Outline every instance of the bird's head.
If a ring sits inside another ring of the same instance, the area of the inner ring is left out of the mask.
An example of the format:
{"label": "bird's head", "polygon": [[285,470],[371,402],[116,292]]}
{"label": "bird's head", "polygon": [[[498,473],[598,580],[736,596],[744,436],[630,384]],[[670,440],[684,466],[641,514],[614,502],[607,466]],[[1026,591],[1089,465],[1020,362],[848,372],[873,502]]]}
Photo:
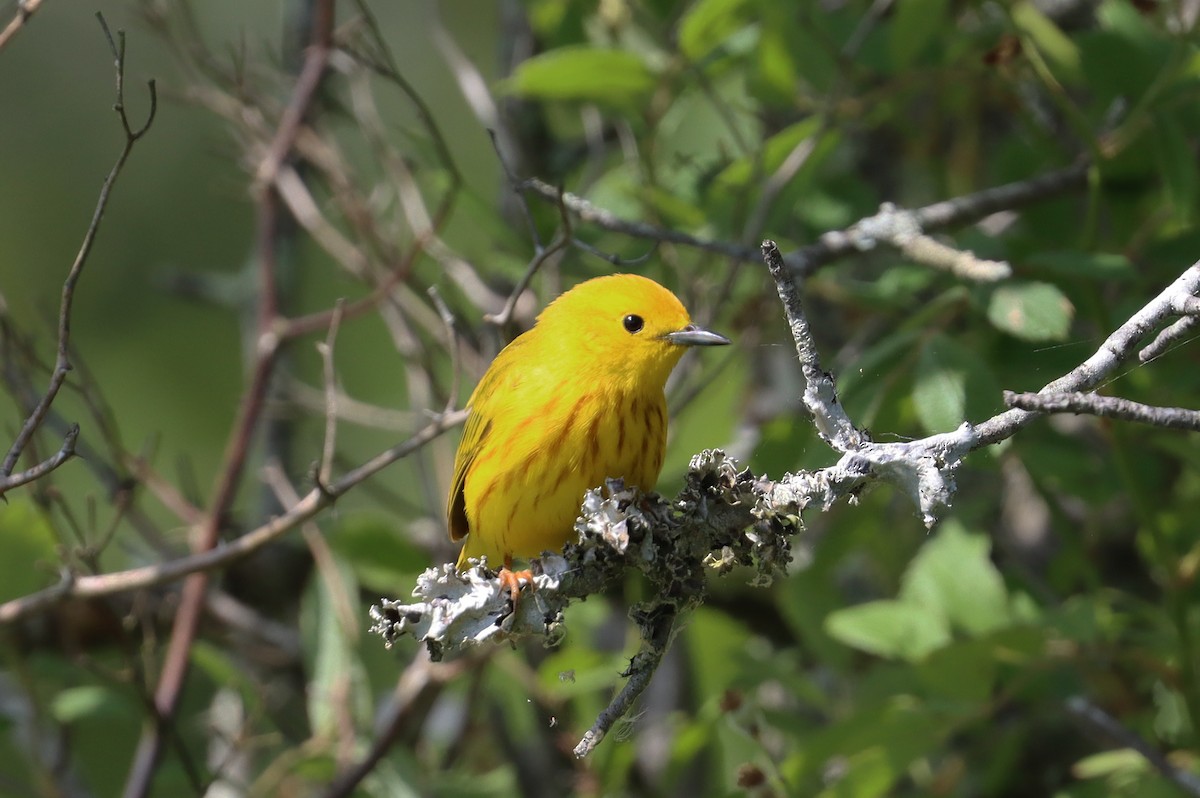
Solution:
{"label": "bird's head", "polygon": [[687,310],[672,292],[650,279],[633,274],[617,274],[597,278],[580,283],[557,298],[538,316],[537,327],[557,343],[570,347],[561,351],[564,358],[579,357],[580,380],[598,377],[618,383],[629,381],[644,386],[662,386],[687,347],[725,345],[731,342],[725,337],[692,324]]}

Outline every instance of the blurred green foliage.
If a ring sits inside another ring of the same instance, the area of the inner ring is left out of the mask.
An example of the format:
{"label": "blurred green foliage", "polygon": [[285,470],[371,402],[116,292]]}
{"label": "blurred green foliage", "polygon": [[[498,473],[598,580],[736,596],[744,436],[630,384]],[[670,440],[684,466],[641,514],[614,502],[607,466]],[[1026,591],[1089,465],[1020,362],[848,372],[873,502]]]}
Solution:
{"label": "blurred green foliage", "polygon": [[[636,581],[574,608],[560,648],[491,651],[408,694],[419,654],[410,642],[388,651],[362,634],[372,600],[406,594],[420,570],[453,556],[440,517],[454,441],[446,436],[358,488],[305,532],[317,563],[257,616],[275,648],[214,614],[206,622],[153,794],[189,796],[219,783],[240,795],[316,795],[369,750],[393,693],[409,697],[389,752],[357,789],[360,795],[553,795],[1050,796],[1076,798],[1180,795],[1140,753],[1079,723],[1066,704],[1081,695],[1188,773],[1200,772],[1200,616],[1195,575],[1200,562],[1200,463],[1193,435],[1068,416],[1040,422],[967,462],[950,516],[928,533],[906,499],[882,488],[824,513],[812,507],[798,562],[769,590],[721,579],[681,633],[636,713],[584,763],[569,750],[606,704],[637,642],[621,608],[643,588]],[[804,284],[813,325],[850,415],[879,439],[919,437],[999,412],[1001,389],[1035,390],[1073,367],[1200,254],[1200,49],[1185,4],[804,0],[544,0],[492,5],[459,1],[371,5],[401,74],[429,107],[464,183],[439,236],[481,281],[503,296],[527,266],[534,246],[481,122],[460,90],[466,69],[448,56],[450,39],[493,93],[507,159],[516,170],[578,193],[620,218],[750,247],[769,236],[791,251],[892,203],[911,208],[1092,160],[1086,187],[948,233],[946,242],[1013,265],[1012,279],[982,286],[909,262],[885,246],[826,266]],[[75,380],[54,407],[65,421],[80,420],[91,454],[0,504],[0,601],[55,583],[61,568],[117,570],[184,552],[188,526],[146,487],[137,488],[138,530],[93,470],[121,442],[201,508],[209,498],[245,379],[243,320],[254,299],[254,211],[242,138],[190,92],[202,86],[261,101],[274,121],[291,85],[280,43],[284,3],[207,2],[193,7],[196,42],[242,84],[221,85],[145,16],[179,26],[183,4],[104,1],[97,8],[128,35],[127,97],[135,119],[145,110],[144,78],[159,80],[160,116],[119,182],[75,301]],[[0,53],[0,295],[6,320],[50,363],[58,293],[120,140],[108,50],[88,7],[50,0]],[[160,665],[175,595],[151,592],[65,606],[0,631],[0,795],[117,794],[122,787]],[[673,433],[660,489],[672,492],[695,451],[721,445],[768,478],[833,461],[801,410],[793,347],[765,269],[682,244],[662,244],[647,261],[624,265],[673,286],[698,319],[737,338],[737,352],[687,361],[672,392]],[[418,335],[415,358],[379,313],[345,322],[334,353],[341,387],[355,400],[418,414],[406,427],[339,426],[339,473],[403,438],[448,395],[452,368],[442,340]],[[339,147],[375,215],[403,227],[404,218],[344,70],[327,78],[315,130]],[[452,182],[430,129],[406,94],[380,77],[371,84],[389,138],[429,203]],[[456,312],[467,358],[459,398],[507,335],[481,323],[482,308],[446,259],[423,255],[406,280],[417,296],[436,285]],[[1147,365],[1129,365],[1102,390],[1154,405],[1195,407],[1200,388],[1195,347],[1186,342]],[[293,316],[368,293],[304,235],[284,260]],[[300,486],[322,450],[320,406],[296,409],[289,469]],[[574,248],[535,279],[537,299],[614,266]],[[577,221],[572,234],[605,253],[637,259],[652,243]],[[256,459],[230,523],[234,530],[261,522],[265,491]],[[320,393],[316,336],[290,351],[290,371]],[[559,209],[531,198],[531,221],[546,241],[560,222]],[[341,2],[339,41],[359,43],[355,4]],[[267,582],[285,568],[273,553],[241,579]],[[14,435],[23,418],[13,397],[0,395],[5,428]],[[432,374],[428,402],[411,405],[417,366]],[[312,175],[316,200],[332,209],[337,192]],[[49,430],[36,449],[44,457],[59,445]],[[231,576],[218,586],[245,596]]]}

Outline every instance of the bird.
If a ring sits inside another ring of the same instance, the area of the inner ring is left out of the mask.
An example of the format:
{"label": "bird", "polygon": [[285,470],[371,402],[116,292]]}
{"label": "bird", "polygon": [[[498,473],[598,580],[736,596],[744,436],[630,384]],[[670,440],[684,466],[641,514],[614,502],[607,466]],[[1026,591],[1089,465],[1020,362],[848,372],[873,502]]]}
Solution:
{"label": "bird", "polygon": [[455,567],[466,572],[472,559],[484,558],[492,568],[502,563],[500,585],[509,589],[515,607],[522,580],[530,581],[529,571],[512,572],[513,558],[532,558],[546,551],[560,551],[571,538],[585,493],[614,477],[647,492],[655,486],[666,449],[667,411],[664,389],[669,375],[688,347],[729,345],[729,338],[693,324],[682,302],[669,289],[650,279],[636,274],[614,274],[585,280],[559,296],[540,313],[533,327],[510,342],[494,359],[467,401],[468,416],[456,456],[446,512],[451,540],[465,540]]}

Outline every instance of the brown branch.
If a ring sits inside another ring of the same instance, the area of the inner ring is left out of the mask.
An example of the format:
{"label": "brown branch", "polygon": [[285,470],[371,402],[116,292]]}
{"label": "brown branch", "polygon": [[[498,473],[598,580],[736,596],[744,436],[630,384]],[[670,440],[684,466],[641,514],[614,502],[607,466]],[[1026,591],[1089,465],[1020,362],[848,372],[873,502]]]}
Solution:
{"label": "brown branch", "polygon": [[17,0],[17,11],[13,18],[0,33],[0,50],[6,45],[36,12],[42,4],[42,0]]}
{"label": "brown branch", "polygon": [[[327,67],[335,12],[335,0],[316,0],[309,46],[291,98],[257,174],[259,198],[257,239],[259,284],[258,305],[258,335],[253,374],[243,399],[226,450],[218,482],[206,517],[193,544],[193,552],[199,554],[214,550],[224,519],[235,498],[280,351],[280,339],[274,327],[277,312],[276,247],[280,221],[280,202],[274,181],[292,149]],[[125,787],[125,798],[141,798],[149,793],[164,741],[164,731],[175,712],[186,679],[192,644],[202,615],[209,571],[199,570],[187,575],[154,697],[155,715],[143,730]]]}
{"label": "brown branch", "polygon": [[[1089,165],[1086,161],[1029,179],[1007,184],[907,211],[921,231],[926,233],[972,223],[998,211],[1014,209],[1085,187]],[[624,220],[578,196],[558,189],[536,178],[522,181],[521,188],[550,201],[560,202],[583,221],[601,228],[633,237],[678,244],[745,261],[756,261],[762,256],[757,248],[735,243],[693,236],[682,232],[640,222]],[[843,230],[826,232],[814,243],[783,255],[784,264],[801,277],[808,276],[822,266],[873,245],[852,226]]]}
{"label": "brown branch", "polygon": [[372,771],[413,720],[422,717],[415,712],[429,705],[446,684],[474,665],[468,657],[449,663],[433,663],[426,652],[419,652],[400,676],[390,698],[380,713],[370,750],[353,766],[338,773],[323,794],[321,798],[343,798],[355,794],[355,789]]}
{"label": "brown branch", "polygon": [[83,241],[62,288],[58,327],[57,355],[49,386],[23,425],[0,467],[0,475],[7,476],[11,475],[22,453],[32,437],[40,427],[72,367],[69,358],[71,315],[76,287],[91,251],[114,186],[134,146],[149,129],[156,115],[157,97],[155,82],[151,79],[148,84],[150,107],[144,124],[135,131],[130,124],[124,104],[125,37],[123,31],[119,31],[115,43],[102,15],[96,14],[110,46],[115,61],[116,81],[116,100],[114,106],[126,135],[121,152],[102,184],[91,221],[85,233]]}
{"label": "brown branch", "polygon": [[78,425],[74,423],[69,429],[58,452],[40,463],[24,471],[0,478],[0,498],[9,490],[37,480],[56,469],[75,455],[75,448],[80,429]]}
{"label": "brown branch", "polygon": [[64,572],[59,584],[0,604],[0,627],[41,611],[64,598],[93,598],[163,585],[196,574],[216,570],[243,559],[332,504],[349,490],[385,467],[417,450],[447,430],[462,423],[468,414],[465,410],[436,417],[431,423],[404,442],[383,452],[324,488],[314,488],[286,512],[222,546],[161,563],[93,576],[76,576]]}

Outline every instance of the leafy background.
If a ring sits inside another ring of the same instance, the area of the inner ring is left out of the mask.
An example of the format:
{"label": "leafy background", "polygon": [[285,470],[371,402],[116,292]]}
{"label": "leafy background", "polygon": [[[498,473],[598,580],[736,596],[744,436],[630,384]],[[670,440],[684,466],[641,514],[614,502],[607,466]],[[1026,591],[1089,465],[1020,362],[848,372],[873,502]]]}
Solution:
{"label": "leafy background", "polygon": [[[947,242],[1014,265],[1014,277],[994,285],[971,283],[910,262],[885,247],[831,264],[806,281],[807,306],[851,417],[882,439],[920,436],[998,412],[1001,388],[1033,391],[1086,358],[1116,326],[1196,259],[1200,74],[1195,3],[786,2],[782,0],[457,2],[372,5],[401,73],[428,105],[464,183],[441,237],[501,297],[523,273],[534,248],[482,122],[462,94],[443,36],[472,64],[498,101],[513,169],[576,192],[622,218],[751,247],[768,235],[788,251],[894,203],[910,208],[1091,159],[1086,186],[953,232]],[[905,498],[881,488],[825,513],[810,511],[804,556],[769,590],[726,577],[680,635],[636,715],[582,764],[569,749],[605,704],[636,642],[622,608],[641,588],[636,582],[574,608],[562,647],[486,651],[411,701],[388,754],[358,788],[365,795],[715,795],[1162,796],[1180,794],[1144,757],[1079,721],[1072,700],[1102,708],[1185,771],[1199,770],[1195,721],[1200,710],[1196,445],[1191,435],[1066,416],[1042,422],[967,461],[953,512],[929,533]],[[82,393],[64,395],[57,411],[84,424],[83,441],[117,438],[202,505],[214,478],[244,380],[241,320],[252,298],[253,210],[241,138],[187,93],[205,80],[173,34],[190,12],[179,3],[49,2],[0,53],[0,286],[5,316],[50,361],[58,293],[122,134],[112,114],[112,62],[92,11],[129,32],[129,105],[145,111],[144,77],[160,81],[160,116],[119,183],[79,291],[73,330],[81,381],[103,395],[111,428],[98,430]],[[292,634],[295,646],[265,653],[217,619],[207,621],[154,794],[318,795],[375,740],[377,716],[418,651],[409,643],[389,652],[363,633],[371,601],[406,594],[418,571],[454,556],[439,516],[455,442],[447,436],[353,492],[318,521],[332,561],[310,575],[298,535],[258,566],[266,597],[227,574],[220,585]],[[118,794],[143,723],[174,604],[169,590],[61,611],[4,628],[0,713],[0,795]],[[698,318],[735,337],[738,350],[687,362],[672,394],[674,425],[661,490],[674,490],[692,453],[719,445],[765,476],[828,464],[833,458],[803,416],[792,346],[765,269],[688,246],[665,244],[631,267],[675,287]],[[91,546],[103,571],[156,561],[186,548],[188,527],[145,491],[137,499],[161,546],[140,538],[83,461],[0,505],[0,600],[51,584]],[[223,1],[195,5],[187,34],[240,76],[250,97],[287,97],[283,29],[292,7]],[[346,394],[382,408],[412,411],[404,357],[376,315],[341,330],[335,361]],[[1194,406],[1200,377],[1195,346],[1183,345],[1150,364],[1131,366],[1104,391],[1159,405]],[[426,127],[405,94],[379,80],[374,87],[394,148],[414,165],[430,198],[449,179]],[[463,365],[469,384],[508,334],[481,322],[482,309],[436,257],[423,258],[409,279],[443,291],[477,357]],[[304,237],[288,266],[296,313],[365,293]],[[364,188],[381,178],[352,114],[343,75],[326,81],[317,131],[343,148]],[[575,247],[540,272],[520,321],[562,287],[615,267]],[[417,426],[341,426],[338,463],[357,464]],[[297,480],[321,453],[320,411],[308,410],[291,430]],[[652,243],[578,222],[574,234],[600,251],[635,259]],[[236,508],[234,527],[261,519],[263,489],[252,475]],[[319,357],[307,342],[291,353],[297,378],[320,388]],[[536,226],[549,239],[560,219],[554,205],[529,199]],[[451,371],[444,346],[431,366],[441,400]],[[14,433],[23,416],[6,394],[0,410]]]}

